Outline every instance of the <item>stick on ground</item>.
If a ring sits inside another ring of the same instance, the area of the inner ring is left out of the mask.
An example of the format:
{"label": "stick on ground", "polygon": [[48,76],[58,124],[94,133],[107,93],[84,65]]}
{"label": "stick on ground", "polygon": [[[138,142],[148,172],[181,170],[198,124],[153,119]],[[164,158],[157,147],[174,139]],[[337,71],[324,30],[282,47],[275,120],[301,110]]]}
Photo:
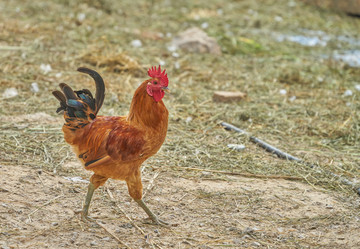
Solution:
{"label": "stick on ground", "polygon": [[[295,161],[302,164],[306,165],[314,169],[316,168],[316,165],[308,163],[300,159],[282,151],[275,147],[270,145],[247,132],[235,126],[225,122],[221,122],[220,124],[227,130],[232,130],[245,135],[248,136],[250,141],[258,145],[263,148],[267,151],[276,155],[280,158]],[[360,187],[358,186],[353,182],[349,180],[342,176],[341,176],[329,171],[325,171],[334,177],[339,179],[343,184],[351,186],[355,191],[359,196],[360,194]]]}

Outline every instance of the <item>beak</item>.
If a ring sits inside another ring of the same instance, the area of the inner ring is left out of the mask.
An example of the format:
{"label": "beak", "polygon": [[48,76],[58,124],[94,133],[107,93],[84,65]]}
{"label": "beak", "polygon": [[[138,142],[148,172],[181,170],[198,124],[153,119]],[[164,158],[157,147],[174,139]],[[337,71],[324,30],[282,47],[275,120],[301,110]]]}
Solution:
{"label": "beak", "polygon": [[167,87],[162,87],[161,89],[168,93],[170,93],[170,89]]}

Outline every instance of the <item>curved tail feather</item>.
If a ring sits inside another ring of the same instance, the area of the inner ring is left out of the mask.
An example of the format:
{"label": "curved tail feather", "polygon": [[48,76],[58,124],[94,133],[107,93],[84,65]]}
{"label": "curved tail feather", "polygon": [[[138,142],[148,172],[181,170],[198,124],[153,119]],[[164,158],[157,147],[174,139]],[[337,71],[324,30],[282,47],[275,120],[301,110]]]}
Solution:
{"label": "curved tail feather", "polygon": [[78,123],[85,124],[94,119],[99,111],[103,103],[105,94],[105,87],[104,82],[100,75],[96,72],[88,68],[80,67],[77,71],[89,74],[95,81],[96,89],[95,100],[92,94],[88,89],[84,89],[77,91],[73,91],[71,87],[64,83],[62,83],[59,85],[62,91],[53,91],[52,93],[60,102],[60,106],[56,112],[65,111],[65,115],[66,125],[73,127],[78,127]]}
{"label": "curved tail feather", "polygon": [[[102,78],[96,71],[83,67],[79,67],[77,70],[77,71],[88,74],[89,75],[94,79],[96,86],[95,103],[96,101],[96,110],[95,115],[97,114],[101,107],[103,103],[105,95],[105,86],[104,82]],[[88,89],[83,89],[86,90]]]}

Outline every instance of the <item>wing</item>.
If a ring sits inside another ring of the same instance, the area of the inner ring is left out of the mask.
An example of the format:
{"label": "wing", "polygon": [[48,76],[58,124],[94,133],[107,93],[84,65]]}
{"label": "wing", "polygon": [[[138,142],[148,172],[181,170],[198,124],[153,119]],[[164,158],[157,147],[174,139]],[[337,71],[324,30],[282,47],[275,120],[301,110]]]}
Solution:
{"label": "wing", "polygon": [[139,159],[144,152],[146,141],[144,137],[144,132],[128,124],[123,118],[117,117],[99,117],[88,127],[83,127],[90,129],[82,134],[81,135],[83,142],[79,143],[78,157],[82,159],[87,169],[93,168],[97,166],[107,164],[111,162],[127,162]]}
{"label": "wing", "polygon": [[136,128],[131,126],[121,126],[114,129],[109,133],[107,141],[105,148],[108,155],[114,160],[129,161],[134,160],[139,158],[143,152],[144,147],[146,142],[143,132]]}

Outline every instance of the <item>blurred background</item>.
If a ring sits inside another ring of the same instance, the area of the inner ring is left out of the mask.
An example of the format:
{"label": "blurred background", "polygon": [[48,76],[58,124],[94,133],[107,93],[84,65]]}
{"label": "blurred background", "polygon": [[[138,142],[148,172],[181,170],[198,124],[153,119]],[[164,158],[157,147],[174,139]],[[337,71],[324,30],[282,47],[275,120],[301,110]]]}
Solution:
{"label": "blurred background", "polygon": [[[182,189],[181,196],[192,199],[190,192],[210,205],[229,204],[229,210],[219,209],[217,214],[223,217],[214,223],[252,216],[246,222],[227,225],[214,225],[211,215],[203,217],[203,208],[193,207],[189,217],[195,224],[183,227],[177,236],[161,228],[162,237],[150,229],[164,249],[176,245],[181,248],[213,248],[216,244],[257,247],[301,247],[325,245],[329,248],[340,245],[350,248],[359,244],[357,225],[359,202],[352,186],[347,185],[332,174],[345,177],[355,185],[359,183],[360,163],[359,145],[360,127],[360,0],[333,1],[329,0],[305,1],[291,0],[175,1],[167,0],[137,1],[86,0],[20,1],[0,1],[0,168],[5,185],[0,194],[5,203],[22,212],[18,213],[5,206],[0,207],[2,221],[0,239],[9,242],[3,246],[36,246],[40,249],[50,242],[51,248],[60,246],[67,247],[79,243],[77,247],[102,246],[115,249],[116,241],[98,239],[93,246],[85,238],[99,232],[86,229],[83,236],[74,235],[79,228],[77,222],[53,220],[49,214],[55,211],[57,219],[65,219],[61,204],[49,213],[35,212],[44,219],[35,224],[27,221],[27,215],[44,202],[57,196],[61,188],[55,187],[45,191],[59,182],[67,189],[64,193],[69,203],[68,210],[81,206],[86,184],[66,179],[76,175],[88,179],[89,174],[83,170],[65,142],[61,131],[62,117],[55,113],[58,103],[51,93],[63,81],[75,88],[94,88],[92,80],[75,71],[81,65],[97,70],[105,80],[107,93],[100,115],[125,115],[128,111],[133,94],[138,85],[147,78],[147,68],[160,64],[168,72],[171,94],[165,96],[164,102],[170,112],[168,136],[160,152],[144,164],[145,182],[151,180],[159,166],[163,167],[164,183],[185,179],[215,180],[225,184],[242,181],[227,178],[210,170],[267,175],[295,176],[301,179],[302,184],[291,197],[303,193],[301,186],[321,192],[317,196],[301,198],[293,203],[289,199],[290,184],[282,187],[271,202],[266,196],[273,188],[258,190],[263,183],[249,182],[246,190],[238,188],[239,202],[254,208],[236,210],[233,197],[224,190],[206,190]],[[246,136],[226,131],[218,124],[223,121],[231,123],[283,150],[306,161],[317,165],[317,169],[279,159],[248,141]],[[290,215],[283,219],[275,215],[296,208],[298,204],[305,212],[296,218]],[[136,230],[124,227],[117,234],[128,234],[132,230],[131,245],[136,248],[138,244]],[[331,198],[331,202],[318,211],[316,201]],[[127,191],[123,183],[109,183],[119,189]],[[174,194],[169,190],[164,198],[163,203],[168,202]],[[39,242],[44,234],[52,238],[43,245]],[[201,215],[203,228],[193,228]],[[230,148],[233,144],[241,145],[241,152]],[[25,197],[12,194],[20,191],[28,191]],[[182,243],[184,236],[199,239]],[[263,198],[274,204],[264,208]],[[144,247],[152,245],[145,239],[141,239]],[[253,234],[243,240],[244,231]],[[316,215],[308,217],[308,212],[317,211]],[[66,242],[56,240],[63,235]],[[278,217],[269,221],[269,214]],[[122,201],[129,202],[124,193]],[[65,226],[49,225],[57,222]],[[313,226],[320,233],[312,233]],[[198,168],[191,172],[185,168]],[[192,236],[186,233],[197,230]],[[99,198],[106,200],[105,193]],[[25,226],[28,232],[20,231]],[[173,201],[174,206],[181,204]]]}

